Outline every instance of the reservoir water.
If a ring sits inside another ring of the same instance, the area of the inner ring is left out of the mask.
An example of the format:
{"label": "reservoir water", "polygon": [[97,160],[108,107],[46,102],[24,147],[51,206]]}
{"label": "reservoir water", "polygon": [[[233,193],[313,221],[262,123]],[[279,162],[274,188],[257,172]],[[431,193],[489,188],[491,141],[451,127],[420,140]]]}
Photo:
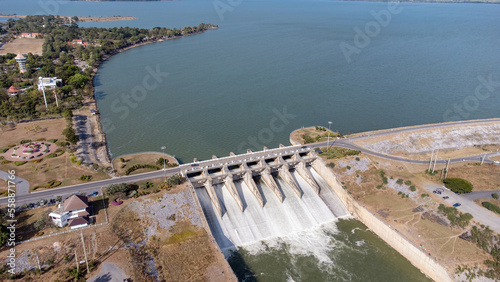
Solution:
{"label": "reservoir water", "polygon": [[[183,162],[190,162],[195,157],[201,159],[243,152],[248,148],[255,150],[287,143],[290,131],[303,126],[332,124],[332,128],[345,133],[462,119],[498,117],[500,102],[500,52],[500,5],[482,4],[464,4],[410,3],[400,4],[398,13],[392,13],[387,24],[379,25],[379,32],[371,26],[377,26],[374,14],[388,12],[388,4],[376,2],[345,2],[321,0],[263,1],[255,0],[231,1],[238,5],[219,16],[214,6],[225,1],[192,0],[157,2],[107,2],[4,0],[1,8],[3,13],[45,13],[51,10],[63,15],[123,15],[139,17],[134,21],[91,23],[82,23],[81,26],[132,26],[150,28],[157,26],[180,27],[205,22],[219,24],[220,29],[199,35],[139,47],[117,55],[102,65],[95,80],[97,98],[112,156],[145,151],[159,151],[162,145]],[[145,92],[139,91],[151,70],[161,73]],[[365,32],[372,27],[368,43],[355,45],[358,31]],[[358,48],[347,60],[340,46],[346,44]],[[489,85],[476,93],[476,89],[490,79]]]}
{"label": "reservoir water", "polygon": [[[360,44],[360,33],[377,25],[374,16],[388,10],[388,3],[368,2],[343,2],[324,0],[272,0],[216,1],[198,0],[147,2],[92,2],[49,0],[1,0],[0,11],[5,14],[50,14],[86,16],[137,16],[137,21],[82,23],[81,26],[132,26],[144,28],[193,26],[202,22],[218,24],[220,29],[189,37],[137,47],[113,57],[102,65],[95,79],[96,97],[113,157],[143,151],[160,151],[161,145],[185,163],[195,158],[206,159],[212,155],[225,156],[231,151],[238,153],[288,143],[289,132],[302,126],[333,124],[332,129],[345,133],[462,119],[498,117],[500,104],[500,52],[500,5],[476,4],[399,4],[402,11],[390,14],[389,22],[371,30],[370,40]],[[284,206],[276,206],[270,194],[269,206],[261,210],[248,210],[249,217],[229,212],[244,224],[235,226],[207,215],[213,229],[218,224],[227,230],[250,229],[253,235],[239,238],[240,251],[228,260],[240,279],[266,281],[402,281],[419,281],[427,278],[357,220],[343,218],[330,197],[312,198],[312,203],[301,203],[292,193]],[[282,224],[272,217],[271,207],[279,208],[278,214],[287,219],[288,224]],[[215,8],[220,2],[230,8],[220,17]],[[340,46],[356,46],[356,52],[346,56]],[[147,77],[154,87],[148,87],[144,94],[139,92]],[[224,248],[232,245],[220,235],[217,242]],[[217,187],[218,194],[230,202],[222,187]],[[302,218],[294,210],[300,209],[306,217]],[[263,219],[263,225],[256,224],[254,219]],[[270,192],[261,184],[264,193]],[[198,193],[203,204],[204,195]]]}

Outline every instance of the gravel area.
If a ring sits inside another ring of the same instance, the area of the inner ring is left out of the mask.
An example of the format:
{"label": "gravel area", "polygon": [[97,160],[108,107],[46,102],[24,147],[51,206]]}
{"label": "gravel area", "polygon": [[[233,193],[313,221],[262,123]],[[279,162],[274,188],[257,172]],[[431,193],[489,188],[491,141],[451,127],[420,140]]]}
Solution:
{"label": "gravel area", "polygon": [[[188,221],[197,226],[203,228],[202,220],[200,216],[196,211],[195,200],[189,190],[187,189],[175,194],[169,194],[165,193],[164,196],[158,199],[150,199],[140,202],[133,202],[129,204],[130,208],[137,212],[138,216],[142,218],[148,217],[153,220],[146,230],[147,238],[156,234],[157,230],[159,227],[167,231],[178,221]],[[167,219],[172,217],[175,216],[175,220]]]}
{"label": "gravel area", "polygon": [[[344,176],[347,175],[351,175],[359,171],[363,172],[369,169],[370,162],[369,160],[365,158],[361,158],[358,162],[354,159],[348,161],[344,161],[344,160],[338,162],[337,165],[341,168],[343,168],[348,166],[351,168],[346,170],[343,174]],[[362,179],[358,180],[361,181],[361,180]]]}
{"label": "gravel area", "polygon": [[[28,271],[35,268],[37,266],[32,258],[32,254],[28,251],[24,251],[21,255],[16,256],[15,269],[16,273],[20,273],[26,270]],[[8,261],[8,259],[5,259],[5,265]]]}
{"label": "gravel area", "polygon": [[407,138],[402,138],[398,136],[371,144],[363,144],[367,149],[382,153],[389,154],[399,151],[406,151],[410,153],[421,153],[430,151],[429,148],[436,149],[461,149],[475,145],[481,145],[500,144],[500,125],[494,124],[495,125],[472,126],[465,126],[453,128],[428,130],[404,134]]}
{"label": "gravel area", "polygon": [[405,194],[409,195],[409,198],[416,200],[418,195],[417,191],[411,191],[409,186],[403,183],[404,184],[398,184],[397,181],[399,179],[388,179],[388,184],[386,184],[386,186],[395,190],[398,192],[401,192]]}

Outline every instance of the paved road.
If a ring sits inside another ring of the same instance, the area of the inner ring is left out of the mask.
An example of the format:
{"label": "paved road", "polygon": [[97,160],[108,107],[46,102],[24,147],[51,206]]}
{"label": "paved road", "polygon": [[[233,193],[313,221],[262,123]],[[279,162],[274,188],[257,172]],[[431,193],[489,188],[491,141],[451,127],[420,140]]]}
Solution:
{"label": "paved road", "polygon": [[[15,174],[15,178],[13,182],[16,184],[16,188],[17,195],[25,195],[29,194],[29,182],[24,179],[16,175]],[[1,171],[0,172],[0,179],[8,180],[9,175],[10,176],[7,172]]]}
{"label": "paved road", "polygon": [[500,190],[493,190],[491,191],[478,191],[465,194],[461,195],[461,197],[471,201],[482,198],[492,198],[492,194],[495,193],[499,194],[500,196]]}
{"label": "paved road", "polygon": [[[101,188],[112,184],[137,182],[151,179],[163,177],[165,173],[163,170],[151,172],[128,176],[114,178],[75,185],[59,188],[55,188],[48,190],[36,192],[33,192],[27,195],[16,195],[16,204],[19,206],[25,203],[34,203],[42,199],[48,199],[55,198],[58,196],[68,196],[74,193],[84,192],[90,194],[96,191],[100,191]],[[168,176],[180,173],[179,167],[166,170]],[[8,198],[0,198],[0,205],[6,205]]]}
{"label": "paved road", "polygon": [[[494,213],[476,204],[471,200],[476,196],[466,197],[470,194],[466,194],[460,195],[453,192],[445,189],[440,196],[441,197],[448,196],[449,198],[444,200],[448,205],[452,205],[456,203],[460,203],[462,205],[456,208],[465,213],[469,213],[473,216],[475,220],[490,227],[490,229],[494,230],[495,232],[500,233],[500,217]],[[425,187],[431,192],[438,188],[443,187],[440,185],[430,185]],[[491,197],[491,193],[495,191],[478,191],[478,192],[469,193],[475,195],[483,196],[482,192],[489,192],[489,196],[486,197]]]}
{"label": "paved road", "polygon": [[86,164],[94,163],[94,160],[97,159],[93,145],[93,141],[90,123],[87,116],[83,115],[73,115],[73,121],[75,125],[76,129],[76,133],[80,139],[77,144],[77,148],[76,152],[77,156],[83,160],[83,163],[88,163]]}
{"label": "paved road", "polygon": [[[257,161],[261,158],[275,156],[292,151],[303,151],[327,146],[327,142],[319,142],[303,146],[299,145],[273,149],[252,153],[248,153],[235,156],[231,156],[197,162],[195,167],[191,164],[187,164],[177,167],[168,169],[164,172],[163,170],[140,174],[115,178],[59,188],[39,192],[35,192],[28,195],[19,195],[15,198],[18,204],[36,202],[41,199],[48,199],[82,192],[91,193],[111,184],[128,183],[163,177],[164,174],[173,175],[187,170],[192,171],[200,170],[204,167],[215,167],[225,165],[237,164],[244,161]],[[330,141],[330,146],[337,146],[361,151],[365,153],[388,159],[405,162],[427,164],[428,161],[413,160],[379,153],[360,147],[350,141],[371,137],[380,136],[397,133],[422,129],[436,128],[450,125],[448,124],[436,124],[434,125],[426,125],[402,129],[397,129],[390,131],[351,138],[337,139]],[[454,123],[462,125],[487,123],[496,121],[500,121],[500,119],[496,119],[473,121],[466,121]],[[463,158],[451,159],[451,162],[474,161],[480,161],[482,155]],[[488,153],[485,162],[492,162],[489,157],[500,153]],[[0,205],[7,204],[7,198],[0,198]],[[445,163],[447,160],[438,160],[437,163]]]}
{"label": "paved road", "polygon": [[87,280],[87,282],[121,282],[125,279],[127,278],[123,271],[118,267],[114,264],[106,262],[103,262],[102,265],[100,273],[94,277]]}

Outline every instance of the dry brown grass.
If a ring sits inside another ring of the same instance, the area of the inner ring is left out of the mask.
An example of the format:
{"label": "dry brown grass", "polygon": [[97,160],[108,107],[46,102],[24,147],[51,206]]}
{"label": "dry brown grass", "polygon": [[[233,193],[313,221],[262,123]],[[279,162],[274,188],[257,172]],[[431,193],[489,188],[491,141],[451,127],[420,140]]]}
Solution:
{"label": "dry brown grass", "polygon": [[0,48],[0,55],[5,55],[8,53],[18,54],[20,53],[24,54],[31,53],[41,55],[42,53],[42,47],[45,39],[18,38],[17,38],[10,42],[7,43]]}
{"label": "dry brown grass", "polygon": [[[297,129],[290,134],[291,139],[301,144],[304,144],[304,139],[303,141],[302,135],[306,134],[314,138],[319,135],[321,135],[319,142],[327,141],[328,137],[324,136],[329,131],[324,131],[318,130],[317,131],[315,127],[309,127],[305,128]],[[332,137],[337,133],[331,132],[330,135],[330,141],[335,140],[333,139],[337,137]]]}
{"label": "dry brown grass", "polygon": [[[66,122],[64,118],[55,119],[32,122],[20,123],[13,126],[6,125],[6,126],[0,128],[0,148],[3,148],[10,144],[19,144],[20,141],[26,139],[32,139],[34,140],[42,138],[49,139],[55,139],[64,140],[64,135],[63,137],[62,132],[66,126]],[[38,125],[40,128],[37,132],[31,131],[26,130],[25,128],[31,128]]]}
{"label": "dry brown grass", "polygon": [[[364,172],[358,171],[364,181],[355,184],[355,176],[343,176],[339,179],[344,182],[348,190],[354,198],[383,220],[401,233],[415,245],[420,247],[434,258],[448,269],[450,273],[454,272],[457,266],[461,264],[482,265],[483,261],[490,256],[471,243],[457,237],[465,231],[461,229],[448,227],[422,217],[423,212],[413,210],[421,205],[431,210],[437,210],[437,206],[442,203],[442,199],[426,190],[424,185],[433,184],[439,185],[439,175],[431,176],[423,172],[427,169],[426,165],[405,164],[376,157],[368,156],[362,153],[359,157],[369,157],[371,168]],[[385,187],[377,190],[376,186],[383,183],[379,171],[384,169],[385,175],[389,178],[409,180],[416,186],[418,194],[416,201],[407,198],[403,199],[395,190]],[[341,168],[337,165],[333,170],[339,176],[345,168]],[[474,165],[469,165],[469,170],[479,168]],[[430,197],[421,197],[422,193],[430,194]],[[348,157],[341,159],[347,161],[354,157]],[[325,160],[336,163],[341,160]]]}
{"label": "dry brown grass", "polygon": [[[66,152],[62,155],[54,158],[45,159],[40,163],[29,162],[23,165],[19,166],[14,165],[14,163],[0,164],[0,170],[6,171],[9,170],[15,170],[16,175],[28,181],[30,185],[30,191],[32,191],[35,186],[41,186],[46,185],[47,182],[53,180],[57,180],[62,182],[59,187],[67,186],[86,182],[79,179],[81,175],[91,175],[91,180],[94,181],[108,179],[108,175],[100,171],[94,170],[82,165],[78,166],[77,164],[70,161],[70,154]],[[41,191],[46,188],[40,188],[36,191]]]}
{"label": "dry brown grass", "polygon": [[[134,154],[122,156],[114,159],[113,161],[113,165],[116,171],[117,171],[117,175],[125,175],[125,171],[129,168],[137,164],[149,164],[158,166],[161,169],[163,169],[163,164],[156,164],[156,161],[161,157],[167,159],[169,164],[178,164],[177,160],[171,156],[165,154],[159,153],[141,153],[137,154]],[[154,169],[144,168],[143,169],[139,169],[131,173],[131,175],[150,171],[154,171]],[[125,162],[121,162],[121,158],[125,159]],[[126,166],[122,168],[122,165]]]}
{"label": "dry brown grass", "polygon": [[450,178],[462,178],[467,180],[471,182],[474,186],[473,191],[494,190],[500,190],[500,169],[498,165],[490,164],[484,164],[481,166],[473,163],[471,164],[463,164],[452,167],[449,171],[448,176]]}

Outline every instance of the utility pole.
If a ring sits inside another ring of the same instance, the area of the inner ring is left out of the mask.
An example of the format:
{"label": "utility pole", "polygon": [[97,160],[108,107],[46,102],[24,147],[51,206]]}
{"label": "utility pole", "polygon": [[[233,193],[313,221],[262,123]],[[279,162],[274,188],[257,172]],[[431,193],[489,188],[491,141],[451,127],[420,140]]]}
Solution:
{"label": "utility pole", "polygon": [[447,177],[447,176],[449,168],[450,160],[452,158],[449,158],[447,163],[446,167],[445,171],[446,170],[444,178],[445,180]]}
{"label": "utility pole", "polygon": [[430,172],[433,159],[434,154],[434,150],[432,150],[432,152],[429,165],[428,171]]}
{"label": "utility pole", "polygon": [[77,270],[78,273],[79,271],[79,263],[77,254],[76,249],[76,244],[74,249],[75,253],[75,259]]}
{"label": "utility pole", "polygon": [[53,90],[56,102],[56,106],[58,107],[59,105],[58,104],[58,100],[56,92],[56,90]]}
{"label": "utility pole", "polygon": [[166,170],[166,166],[165,155],[164,151],[166,148],[167,147],[163,146],[160,148],[162,149],[163,157],[163,168],[164,172],[165,182],[167,181]]}
{"label": "utility pole", "polygon": [[85,245],[82,229],[80,229],[81,233],[82,244],[84,252],[85,260],[87,269],[87,273],[91,272],[89,270],[89,268],[87,256]]}
{"label": "utility pole", "polygon": [[439,149],[438,151],[437,149],[436,154],[433,167],[432,172],[433,174],[435,170],[435,167],[437,160]]}
{"label": "utility pole", "polygon": [[327,153],[329,150],[329,145],[330,133],[330,129],[332,122],[330,121],[328,121],[329,126],[328,130],[328,134],[327,147]]}
{"label": "utility pole", "polygon": [[44,98],[45,106],[47,111],[48,111],[48,107],[45,93],[45,89],[43,81],[43,77],[39,77],[40,81],[41,79],[42,90]]}
{"label": "utility pole", "polygon": [[35,253],[38,266],[38,268],[41,272],[41,268],[38,254],[37,250],[35,250],[35,252]]}

